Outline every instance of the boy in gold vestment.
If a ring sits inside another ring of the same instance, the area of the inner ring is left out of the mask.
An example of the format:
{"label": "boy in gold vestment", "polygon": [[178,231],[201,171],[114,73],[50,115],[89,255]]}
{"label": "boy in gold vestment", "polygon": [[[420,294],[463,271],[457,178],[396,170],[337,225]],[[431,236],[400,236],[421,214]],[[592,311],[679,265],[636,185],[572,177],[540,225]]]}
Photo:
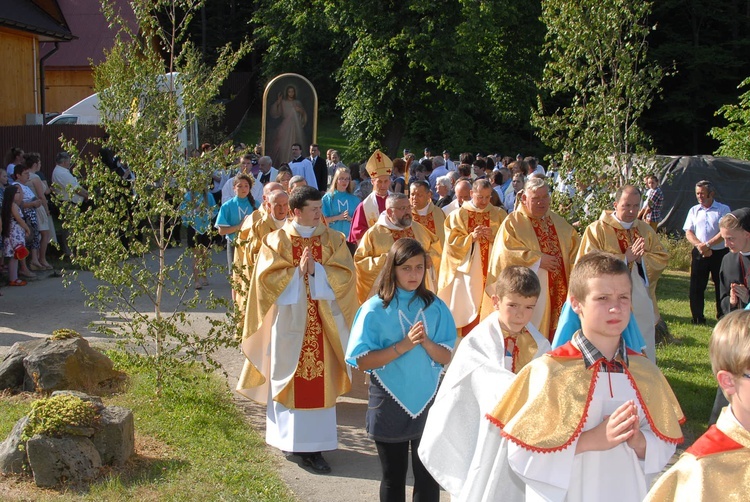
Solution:
{"label": "boy in gold vestment", "polygon": [[649,493],[646,500],[652,501],[675,500],[706,501],[747,500],[750,483],[750,310],[733,312],[723,317],[715,327],[710,341],[709,350],[712,368],[718,382],[730,405],[724,408],[716,423],[683,454],[675,465],[660,478]]}
{"label": "boy in gold vestment", "polygon": [[[629,322],[632,284],[629,270],[623,261],[610,253],[594,252],[581,258],[571,272],[569,293],[572,309],[580,316],[581,328],[568,343],[531,362],[521,370],[488,419],[502,429],[497,432],[506,439],[508,467],[522,479],[526,498],[563,501],[612,500],[640,502],[646,496],[651,478],[662,470],[683,438],[680,427],[684,417],[669,385],[656,366],[644,356],[627,349],[621,335]],[[497,493],[487,493],[486,500],[492,500]]]}

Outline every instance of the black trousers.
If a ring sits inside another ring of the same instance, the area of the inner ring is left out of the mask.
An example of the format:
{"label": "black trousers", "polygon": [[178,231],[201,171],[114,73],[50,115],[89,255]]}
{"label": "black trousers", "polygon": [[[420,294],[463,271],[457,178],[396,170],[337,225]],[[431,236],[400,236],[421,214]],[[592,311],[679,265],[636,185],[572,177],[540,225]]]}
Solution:
{"label": "black trousers", "polygon": [[440,489],[438,484],[424,467],[417,453],[420,439],[395,443],[375,442],[383,473],[380,488],[380,502],[405,502],[406,492],[406,477],[408,468],[409,448],[411,443],[411,450],[412,466],[415,478],[412,498],[413,502],[438,502],[440,498]]}
{"label": "black trousers", "polygon": [[715,288],[715,296],[716,318],[719,319],[722,314],[721,310],[719,286],[719,276],[722,259],[729,249],[715,250],[709,257],[703,258],[696,248],[692,248],[692,254],[689,296],[691,313],[693,320],[700,320],[705,319],[704,312],[704,300],[705,290],[710,276]]}

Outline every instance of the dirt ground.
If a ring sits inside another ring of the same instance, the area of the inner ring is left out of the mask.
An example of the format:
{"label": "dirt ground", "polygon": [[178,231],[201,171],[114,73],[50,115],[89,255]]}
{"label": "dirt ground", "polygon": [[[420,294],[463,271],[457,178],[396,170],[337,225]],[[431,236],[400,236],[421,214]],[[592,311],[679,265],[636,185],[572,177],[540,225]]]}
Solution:
{"label": "dirt ground", "polygon": [[[377,500],[381,472],[374,443],[368,439],[364,430],[364,420],[367,407],[367,389],[364,374],[355,372],[351,392],[338,400],[337,415],[339,438],[339,450],[324,453],[332,468],[332,474],[316,475],[296,463],[295,458],[287,459],[276,449],[270,449],[278,459],[280,475],[301,501],[326,500],[330,502],[347,502],[361,500]],[[90,325],[101,321],[99,313],[86,306],[81,287],[94,288],[95,281],[91,273],[80,273],[78,282],[65,287],[62,278],[54,274],[46,273],[24,287],[3,287],[0,291],[3,295],[0,299],[0,355],[4,355],[15,342],[50,336],[53,329],[68,328],[76,330],[93,344],[105,344],[113,341],[95,332]],[[235,402],[253,427],[261,434],[265,435],[265,407],[236,395]],[[234,390],[244,360],[238,349],[224,349],[219,354],[219,359],[228,375],[228,386]],[[225,277],[211,277],[209,286],[200,293],[206,296],[211,289],[216,295],[228,297],[231,291]],[[213,254],[215,263],[225,263],[225,255],[222,251]],[[168,249],[168,258],[174,259],[184,248]],[[442,491],[441,501],[449,501],[449,495]],[[407,483],[411,485],[413,481],[410,473]],[[201,330],[200,321],[195,328]],[[409,487],[407,497],[411,496]]]}

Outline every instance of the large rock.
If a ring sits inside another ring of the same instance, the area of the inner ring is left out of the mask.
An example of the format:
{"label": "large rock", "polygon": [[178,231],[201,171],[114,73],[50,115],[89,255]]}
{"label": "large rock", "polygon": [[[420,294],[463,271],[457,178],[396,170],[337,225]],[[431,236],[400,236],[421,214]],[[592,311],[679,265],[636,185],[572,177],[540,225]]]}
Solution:
{"label": "large rock", "polygon": [[16,342],[0,364],[0,389],[19,389],[24,385],[25,370],[23,362],[24,358],[28,356],[29,352],[43,343],[45,340],[33,340],[26,342]]}
{"label": "large rock", "polygon": [[72,338],[63,340],[47,340],[30,351],[23,361],[25,370],[24,390],[46,392],[63,389],[72,389],[89,390],[108,380],[121,378],[121,373],[114,370],[112,361],[105,355],[90,347],[89,343],[83,338]]}
{"label": "large rock", "polygon": [[132,412],[128,409],[116,406],[108,406],[101,411],[99,423],[96,431],[91,439],[99,453],[103,464],[122,466],[134,452],[134,418]]}
{"label": "large rock", "polygon": [[25,427],[29,420],[28,416],[25,416],[16,423],[8,437],[0,445],[0,472],[4,474],[13,473],[19,474],[27,471],[28,465],[26,451],[18,448],[23,443],[21,436]]}
{"label": "large rock", "polygon": [[40,435],[36,435],[27,441],[26,447],[29,465],[33,474],[36,485],[42,487],[49,487],[59,485],[62,481],[73,482],[91,480],[97,476],[102,465],[100,455],[89,438],[76,436],[69,436],[58,438]]}

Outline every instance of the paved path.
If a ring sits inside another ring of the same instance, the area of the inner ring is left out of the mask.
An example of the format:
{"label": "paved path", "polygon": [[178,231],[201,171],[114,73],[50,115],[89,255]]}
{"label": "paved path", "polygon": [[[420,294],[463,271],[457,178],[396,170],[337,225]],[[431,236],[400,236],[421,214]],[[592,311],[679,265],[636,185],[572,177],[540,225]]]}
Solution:
{"label": "paved path", "polygon": [[[340,399],[337,408],[340,449],[324,454],[334,470],[330,475],[316,475],[298,466],[295,461],[286,459],[278,450],[270,449],[278,459],[279,471],[284,480],[301,501],[313,501],[346,502],[378,499],[380,468],[373,442],[368,439],[364,431],[364,418],[367,406],[367,390],[363,373],[354,372],[352,392]],[[0,297],[0,355],[5,354],[15,342],[46,337],[55,329],[68,328],[76,330],[93,344],[112,343],[111,339],[92,331],[90,324],[101,321],[98,313],[85,305],[81,284],[89,288],[96,284],[91,273],[79,273],[79,283],[65,288],[62,278],[48,275],[21,287],[5,287],[0,290],[4,296]],[[219,353],[219,359],[228,375],[228,386],[234,389],[244,361],[239,350],[225,349]],[[254,428],[261,434],[265,434],[265,407],[236,395],[236,402]],[[212,277],[210,288],[217,295],[228,297],[231,291],[224,277]],[[214,263],[225,263],[224,251],[213,254]],[[184,249],[172,249],[167,251],[169,259],[173,260]],[[196,331],[206,329],[206,325],[199,322],[195,324]],[[449,501],[449,495],[443,491],[440,501]],[[198,312],[202,318],[207,312]],[[207,289],[200,293],[207,296]]]}

